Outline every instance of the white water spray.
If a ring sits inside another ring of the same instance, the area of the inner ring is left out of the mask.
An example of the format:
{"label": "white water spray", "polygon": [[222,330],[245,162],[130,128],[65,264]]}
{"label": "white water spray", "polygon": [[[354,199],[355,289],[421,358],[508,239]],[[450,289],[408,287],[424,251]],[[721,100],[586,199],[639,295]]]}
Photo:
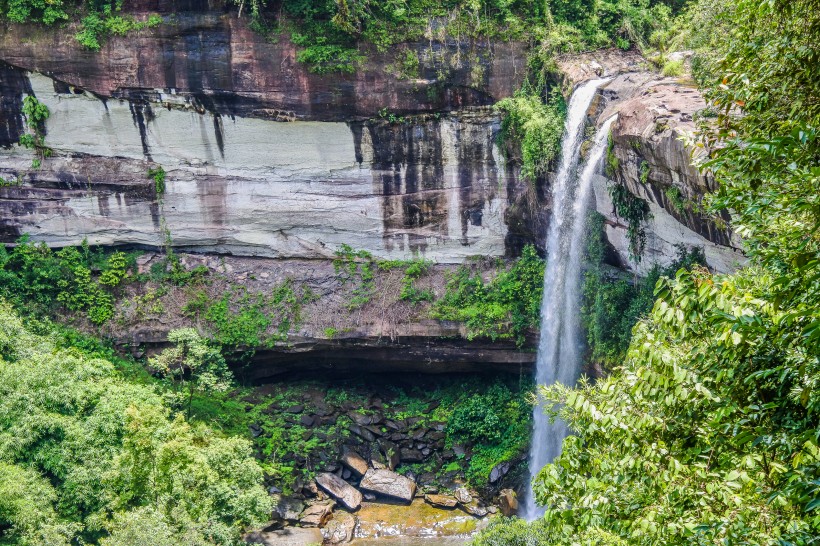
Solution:
{"label": "white water spray", "polygon": [[[593,176],[597,171],[605,150],[610,126],[615,117],[608,119],[599,130],[581,177],[576,177],[585,116],[595,92],[607,79],[589,81],[577,89],[570,100],[562,145],[562,155],[552,189],[552,212],[547,237],[547,261],[541,310],[541,328],[536,367],[536,384],[547,385],[557,382],[572,386],[579,377],[581,364],[579,324],[581,262],[587,208],[590,197]],[[534,423],[532,443],[529,460],[530,480],[548,463],[560,454],[562,443],[568,432],[566,425],[558,420],[551,424],[540,404],[534,408]],[[543,509],[537,506],[530,485],[522,509],[522,516],[530,522],[543,514]]]}

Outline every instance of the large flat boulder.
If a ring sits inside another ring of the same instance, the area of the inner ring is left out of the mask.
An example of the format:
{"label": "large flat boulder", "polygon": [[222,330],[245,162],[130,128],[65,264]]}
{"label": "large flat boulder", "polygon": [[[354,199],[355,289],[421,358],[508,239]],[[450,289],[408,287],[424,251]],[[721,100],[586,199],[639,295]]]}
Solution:
{"label": "large flat boulder", "polygon": [[358,509],[362,501],[362,494],[352,486],[334,474],[328,473],[321,473],[316,476],[316,484],[337,500],[348,509],[353,510]]}
{"label": "large flat boulder", "polygon": [[424,498],[426,502],[434,506],[442,508],[454,508],[459,502],[454,498],[446,495],[432,494],[425,494]]}
{"label": "large flat boulder", "polygon": [[416,483],[412,480],[399,474],[386,469],[370,469],[363,478],[360,484],[360,488],[367,491],[405,501],[410,503],[414,497],[416,489]]}

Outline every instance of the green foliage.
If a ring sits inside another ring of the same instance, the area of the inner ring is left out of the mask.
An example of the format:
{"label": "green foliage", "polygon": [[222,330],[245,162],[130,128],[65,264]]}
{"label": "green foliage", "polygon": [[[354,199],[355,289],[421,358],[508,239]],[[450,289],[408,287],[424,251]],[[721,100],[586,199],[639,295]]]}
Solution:
{"label": "green foliage", "polygon": [[344,244],[336,251],[333,263],[336,272],[343,284],[354,281],[358,281],[351,300],[348,304],[348,310],[357,309],[368,303],[372,297],[375,288],[374,273],[376,263],[371,253],[363,250],[356,251],[348,245]]}
{"label": "green foliage", "polygon": [[610,133],[608,139],[605,162],[605,173],[611,178],[616,177],[620,168],[620,161],[614,152],[614,141]]}
{"label": "green foliage", "polygon": [[98,51],[106,38],[112,35],[122,36],[132,31],[156,26],[162,22],[162,17],[153,13],[146,21],[138,21],[130,16],[116,15],[122,10],[122,0],[86,0],[82,2],[67,3],[62,0],[0,0],[0,13],[15,23],[40,23],[46,25],[51,25],[81,17],[81,30],[74,37],[85,48]]}
{"label": "green foliage", "polygon": [[233,377],[219,349],[214,347],[193,328],[173,329],[168,335],[168,342],[175,344],[149,360],[149,365],[172,383],[174,389],[168,398],[169,405],[173,408],[180,409],[185,408],[186,416],[190,418],[194,393],[224,392],[230,387]]}
{"label": "green foliage", "polygon": [[10,21],[18,23],[32,22],[36,22],[50,25],[63,20],[67,20],[69,16],[62,0],[8,0],[7,2],[0,4],[3,9],[5,15]]}
{"label": "green foliage", "polygon": [[18,176],[13,179],[6,179],[0,176],[0,187],[7,187],[20,186],[23,182],[22,177]]}
{"label": "green foliage", "polygon": [[820,6],[815,0],[703,2],[691,8],[699,27],[692,30],[698,48],[696,74],[719,116],[703,129],[700,142],[720,190],[710,200],[715,213],[726,208],[733,216],[733,227],[742,234],[753,264],[732,275],[713,275],[702,269],[678,272],[674,280],[662,279],[656,289],[657,300],[649,317],[637,324],[626,360],[610,377],[572,389],[558,385],[546,389],[545,396],[576,434],[565,440],[561,456],[541,471],[536,484],[537,496],[548,508],[543,522],[550,544],[574,544],[585,529],[596,526],[632,544],[814,544],[820,534],[820,446],[818,442],[820,366],[820,210],[818,206],[820,143],[815,131],[820,121],[817,50],[820,39]]}
{"label": "green foliage", "polygon": [[560,94],[553,94],[549,104],[545,104],[538,95],[520,93],[515,97],[503,99],[496,104],[496,109],[504,114],[499,138],[503,143],[519,145],[521,155],[521,174],[532,181],[548,172],[550,165],[559,153],[565,114],[565,106]]}
{"label": "green foliage", "polygon": [[[614,39],[623,48],[645,42],[650,34],[669,23],[670,9],[663,4],[646,0],[571,0],[549,3],[518,0],[392,0],[344,0],[321,2],[298,0],[283,3],[275,14],[269,13],[263,0],[233,0],[241,15],[248,5],[257,28],[270,30],[269,18],[274,16],[283,18],[277,23],[288,30],[292,41],[301,48],[296,57],[318,73],[355,71],[364,59],[364,53],[369,47],[383,53],[401,43],[433,34],[440,39],[450,36],[462,39],[466,37],[528,40],[542,43],[541,48],[554,52],[595,48],[611,45]],[[417,55],[405,52],[397,71],[401,77],[415,77],[419,67]],[[430,28],[433,20],[437,20],[437,29]]]}
{"label": "green foliage", "polygon": [[161,165],[155,168],[150,168],[147,173],[147,176],[153,180],[155,185],[155,193],[159,199],[164,195],[166,186],[166,172]]}
{"label": "green foliage", "polygon": [[664,193],[668,199],[670,203],[678,213],[684,213],[686,210],[686,200],[684,199],[680,190],[677,186],[668,186],[664,191]]}
{"label": "green foliage", "polygon": [[650,171],[649,163],[645,161],[641,161],[640,165],[639,174],[640,183],[645,184],[648,182]]}
{"label": "green foliage", "polygon": [[130,32],[156,26],[163,22],[159,15],[154,14],[144,21],[138,21],[130,16],[117,15],[122,9],[122,0],[108,1],[104,0],[87,2],[88,14],[81,21],[81,31],[75,35],[76,40],[84,47],[97,52],[109,36],[123,36]]}
{"label": "green foliage", "polygon": [[[24,235],[10,251],[0,247],[0,295],[24,311],[47,313],[60,307],[71,312],[84,312],[89,320],[98,325],[106,322],[114,315],[114,292],[126,277],[127,271],[131,266],[127,255],[121,252],[115,252],[105,257],[98,251],[92,251],[86,243],[81,248],[67,247],[55,252],[42,243],[38,245],[31,242],[28,237]],[[93,270],[99,270],[96,279]]]}
{"label": "green foliage", "polygon": [[[238,543],[243,527],[266,521],[271,508],[267,493],[262,487],[262,472],[251,456],[250,444],[243,440],[219,437],[203,426],[192,427],[181,417],[172,418],[153,389],[123,380],[108,361],[85,354],[81,348],[58,346],[54,334],[38,335],[27,329],[6,303],[0,306],[0,523],[3,544],[109,544],[209,544],[230,545]],[[157,531],[158,535],[149,541],[146,533]]]}
{"label": "green foliage", "polygon": [[501,383],[492,384],[486,391],[473,394],[459,401],[452,412],[446,429],[448,442],[464,444],[472,447],[472,455],[466,470],[466,476],[473,485],[480,487],[487,483],[490,473],[496,465],[516,459],[525,452],[530,442],[532,407],[519,393],[515,393]]}
{"label": "green foliage", "polygon": [[[286,280],[274,287],[270,294],[250,293],[244,286],[233,286],[220,298],[206,305],[206,296],[194,297],[190,306],[186,307],[186,314],[196,314],[204,310],[203,316],[214,341],[228,351],[244,350],[247,357],[257,348],[286,340],[289,330],[299,326],[301,309],[306,297],[296,293],[290,280]],[[272,325],[274,330],[270,331]]]}
{"label": "green foliage", "polygon": [[348,245],[344,244],[336,251],[333,264],[338,277],[342,284],[356,283],[351,299],[347,306],[350,311],[360,308],[370,302],[376,290],[375,274],[377,270],[384,271],[395,269],[403,269],[405,274],[401,281],[402,287],[399,296],[401,300],[416,304],[433,300],[435,296],[431,290],[417,288],[416,281],[425,276],[432,265],[430,261],[420,259],[408,260],[377,260],[369,252],[362,250],[357,251]]}
{"label": "green foliage", "polygon": [[166,241],[165,258],[152,265],[150,271],[148,278],[153,281],[160,284],[166,282],[179,286],[195,286],[206,281],[209,272],[207,266],[201,265],[188,269],[183,265],[178,255],[175,253],[170,245],[170,241]]}
{"label": "green foliage", "polygon": [[[536,546],[558,544],[566,544],[563,542],[555,542],[555,536],[544,521],[537,520],[529,524],[522,519],[501,517],[492,521],[489,526],[470,543],[473,546]],[[579,529],[577,535],[573,537],[572,542],[565,543],[575,546],[625,546],[629,543],[616,536],[597,527],[592,526],[584,529]]]}
{"label": "green foliage", "polygon": [[606,241],[604,231],[604,217],[594,212],[590,217],[587,235],[586,253],[589,266],[584,275],[581,321],[585,329],[591,360],[602,365],[604,369],[610,370],[624,361],[635,324],[650,311],[655,300],[654,290],[659,277],[672,276],[681,268],[688,269],[706,263],[702,250],[697,248],[690,250],[682,247],[678,248],[678,258],[670,265],[663,268],[654,266],[644,278],[626,279],[618,272],[609,270],[604,263]]}
{"label": "green foliage", "polygon": [[43,159],[52,155],[52,150],[45,145],[45,122],[51,114],[48,107],[40,102],[36,97],[29,95],[23,99],[23,104],[22,111],[26,121],[28,132],[20,136],[19,142],[22,147],[35,150],[36,156],[32,163],[32,168],[39,168]]}
{"label": "green foliage", "polygon": [[416,287],[415,282],[427,273],[432,264],[431,262],[424,260],[416,260],[403,264],[404,268],[405,274],[402,280],[402,287],[399,299],[413,303],[419,303],[425,301],[433,301],[435,297],[431,290],[423,290]]}
{"label": "green foliage", "polygon": [[501,268],[491,280],[485,281],[480,274],[471,272],[469,266],[461,266],[448,280],[445,294],[434,303],[431,314],[434,318],[464,322],[468,328],[468,340],[483,336],[492,339],[513,339],[523,345],[528,330],[538,327],[543,286],[544,260],[539,257],[534,247],[528,244],[524,249],[520,258],[507,268]]}
{"label": "green foliage", "polygon": [[[679,272],[675,280],[662,281],[651,317],[638,326],[624,367],[594,386],[584,382],[577,390],[555,385],[544,393],[577,434],[565,441],[563,454],[539,475],[538,498],[552,508],[546,518],[556,535],[565,536],[594,522],[634,544],[680,544],[726,542],[764,545],[777,540],[806,545],[820,528],[820,518],[812,511],[820,468],[820,454],[816,433],[818,401],[815,386],[819,381],[817,331],[818,274],[806,280],[811,291],[786,300],[778,278],[755,266],[733,276],[712,276],[704,271]],[[779,296],[782,307],[770,303]]]}
{"label": "green foliage", "polygon": [[407,47],[399,57],[394,67],[394,69],[400,79],[414,79],[419,77],[420,61],[417,52]]}
{"label": "green foliage", "polygon": [[649,206],[647,202],[634,194],[622,182],[616,182],[607,187],[614,207],[615,213],[627,222],[627,235],[630,245],[630,255],[635,262],[640,262],[646,242],[645,223],[649,216]]}
{"label": "green foliage", "polygon": [[684,69],[684,64],[683,60],[670,60],[665,62],[662,68],[662,72],[663,76],[670,77],[675,77],[683,75]]}

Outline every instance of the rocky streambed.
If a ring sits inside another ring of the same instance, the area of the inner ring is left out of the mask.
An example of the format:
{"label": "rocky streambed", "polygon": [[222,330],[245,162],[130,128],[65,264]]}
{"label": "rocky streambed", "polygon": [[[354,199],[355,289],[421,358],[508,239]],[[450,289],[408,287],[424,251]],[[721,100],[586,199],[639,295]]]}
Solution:
{"label": "rocky streambed", "polygon": [[[451,539],[457,544],[482,528],[496,515],[513,515],[517,509],[517,491],[522,483],[526,442],[517,446],[498,440],[469,441],[459,432],[460,414],[457,405],[466,401],[501,408],[517,407],[525,394],[500,386],[511,379],[485,375],[479,380],[456,377],[422,379],[403,376],[398,378],[343,379],[333,383],[276,384],[259,387],[245,400],[253,417],[248,426],[269,479],[269,490],[276,505],[268,525],[246,537],[247,542],[268,545],[337,544],[361,541],[394,539],[409,540]],[[486,457],[492,449],[509,451],[495,462]],[[502,387],[508,394],[507,406],[496,402]]]}

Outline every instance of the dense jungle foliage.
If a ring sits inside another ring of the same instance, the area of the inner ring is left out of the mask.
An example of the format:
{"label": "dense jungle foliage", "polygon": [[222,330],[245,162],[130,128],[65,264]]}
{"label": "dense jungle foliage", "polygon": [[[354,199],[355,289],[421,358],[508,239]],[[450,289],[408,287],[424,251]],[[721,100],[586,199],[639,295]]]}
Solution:
{"label": "dense jungle foliage", "polygon": [[[384,51],[409,40],[424,38],[473,38],[516,39],[544,45],[555,51],[575,51],[615,45],[624,49],[646,43],[653,33],[667,24],[671,13],[679,7],[680,0],[559,0],[555,1],[491,0],[231,0],[239,17],[249,17],[255,29],[276,39],[284,32],[300,49],[297,60],[308,64],[315,72],[354,72],[370,50]],[[76,38],[86,49],[99,50],[106,38],[162,24],[163,18],[155,14],[139,21],[124,11],[122,0],[1,0],[0,14],[12,23],[38,23],[49,26],[71,25],[77,29]],[[411,68],[419,66],[417,57],[404,63]]]}
{"label": "dense jungle foliage", "polygon": [[175,416],[153,388],[125,378],[113,364],[93,351],[84,350],[44,324],[39,332],[25,325],[8,303],[0,303],[0,514],[0,544],[57,545],[96,543],[114,546],[141,544],[171,545],[186,544],[236,544],[244,527],[266,522],[272,505],[262,484],[262,470],[252,457],[250,441],[223,436],[203,425],[189,423],[179,412]]}
{"label": "dense jungle foliage", "polygon": [[[820,141],[820,2],[816,0],[705,0],[657,2],[646,0],[568,0],[521,2],[502,0],[265,2],[237,2],[238,15],[252,17],[259,32],[287,33],[300,48],[299,59],[319,72],[356,70],[367,53],[423,36],[482,36],[523,39],[532,43],[531,77],[519,95],[497,106],[506,115],[502,134],[520,147],[525,177],[543,177],[557,149],[564,107],[547,80],[555,53],[611,45],[642,48],[667,75],[680,74],[682,67],[664,61],[663,50],[693,48],[692,72],[718,116],[706,120],[696,143],[720,186],[707,203],[714,212],[728,210],[753,262],[738,273],[718,276],[697,265],[698,255],[684,255],[672,280],[656,271],[646,280],[611,279],[592,242],[583,313],[593,358],[606,365],[611,375],[573,388],[552,385],[541,394],[576,434],[565,441],[563,454],[540,472],[534,488],[547,513],[534,524],[501,518],[474,541],[477,546],[548,544],[816,544],[820,531]],[[251,442],[236,437],[260,411],[241,405],[226,392],[232,381],[220,351],[276,340],[269,327],[298,322],[298,306],[312,296],[284,287],[264,303],[238,290],[214,302],[194,291],[187,312],[213,328],[214,340],[203,340],[193,331],[176,331],[176,345],[149,363],[158,380],[122,366],[79,339],[29,316],[74,313],[97,325],[111,320],[119,290],[133,267],[133,256],[117,253],[102,255],[86,247],[56,251],[25,241],[0,255],[0,344],[0,542],[11,544],[234,544],[243,528],[266,519],[270,508]],[[435,302],[414,284],[427,267],[422,263],[384,264],[405,270],[403,299],[431,305],[434,317],[464,321],[473,336],[520,339],[536,322],[543,262],[529,249],[521,260],[486,279],[466,267],[453,274],[445,296]],[[448,441],[469,444],[480,457],[458,463],[474,483],[480,483],[495,463],[519,457],[529,420],[521,393],[495,385],[465,393],[444,392]],[[75,24],[79,42],[97,50],[106,36],[161,23],[158,17],[136,22],[115,3],[26,0],[0,0],[0,11],[11,23]],[[373,259],[347,249],[339,257],[340,269],[360,289],[350,307],[365,305],[372,294]],[[314,449],[289,428],[271,418],[257,446],[268,456],[282,445],[293,451]],[[197,274],[171,265],[153,272],[169,283],[195,285]],[[265,473],[293,478],[292,467],[267,458]],[[30,143],[45,155],[47,149],[30,125]],[[420,413],[429,411],[405,393],[402,403]],[[275,304],[287,311],[274,317],[264,310]]]}
{"label": "dense jungle foliage", "polygon": [[562,456],[543,469],[535,481],[536,496],[547,509],[544,518],[530,525],[514,520],[499,521],[474,542],[477,546],[551,544],[816,544],[820,531],[820,390],[820,152],[820,4],[815,0],[724,0],[693,2],[679,22],[684,31],[677,39],[697,49],[693,65],[696,77],[719,116],[711,125],[704,126],[698,145],[709,154],[703,166],[714,173],[721,187],[711,200],[713,210],[729,210],[735,229],[743,235],[752,264],[733,275],[715,275],[700,267],[679,271],[674,279],[659,282],[651,314],[636,326],[625,362],[606,378],[574,388],[555,386],[542,390],[545,398],[576,433],[565,441]]}

